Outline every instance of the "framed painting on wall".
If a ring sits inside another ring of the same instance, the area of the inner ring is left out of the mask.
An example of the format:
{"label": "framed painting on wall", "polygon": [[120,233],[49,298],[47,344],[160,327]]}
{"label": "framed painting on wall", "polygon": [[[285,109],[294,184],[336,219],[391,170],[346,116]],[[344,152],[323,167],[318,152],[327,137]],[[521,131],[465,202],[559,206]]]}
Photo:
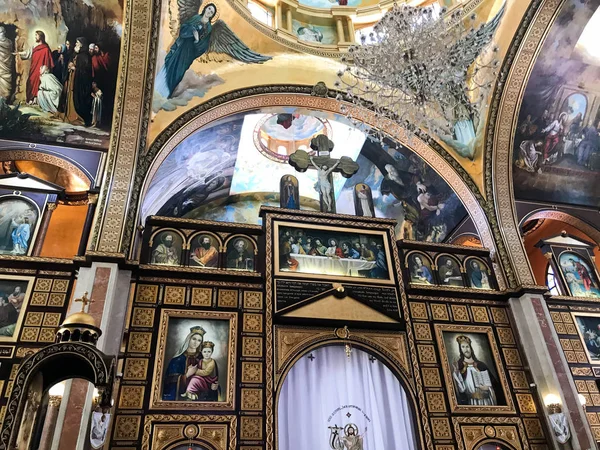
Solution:
{"label": "framed painting on wall", "polygon": [[574,312],[572,315],[580,338],[586,351],[586,354],[590,364],[600,364],[600,314],[596,313],[578,312]]}
{"label": "framed painting on wall", "polygon": [[30,255],[33,247],[33,243],[36,236],[39,223],[40,210],[34,201],[22,195],[5,195],[0,198],[0,254],[19,255]]}
{"label": "framed painting on wall", "polygon": [[507,379],[503,370],[500,355],[490,326],[445,325],[435,324],[436,338],[440,352],[446,385],[452,411],[466,413],[475,412],[495,414],[515,413],[514,404],[509,392]]}
{"label": "framed painting on wall", "polygon": [[596,272],[593,266],[588,259],[577,253],[572,251],[563,251],[558,258],[561,273],[564,283],[569,291],[569,295],[575,297],[596,298],[600,298],[600,286]]}
{"label": "framed painting on wall", "polygon": [[423,253],[414,251],[407,255],[406,262],[410,277],[410,281],[412,284],[435,285],[436,283],[432,266],[431,259]]}
{"label": "framed painting on wall", "polygon": [[12,276],[0,275],[0,342],[15,342],[19,334],[23,319],[32,290],[35,277]]}
{"label": "framed painting on wall", "polygon": [[191,408],[195,410],[234,409],[237,317],[235,313],[162,309],[156,350],[151,407],[163,409],[182,409]]}
{"label": "framed painting on wall", "polygon": [[289,222],[276,222],[274,227],[275,267],[275,274],[300,278],[342,280],[364,282],[368,280],[379,283],[394,284],[394,279],[389,267],[393,267],[391,261],[391,251],[385,231],[373,230],[356,230],[347,228],[312,224],[296,224]]}
{"label": "framed painting on wall", "polygon": [[158,265],[177,266],[181,265],[182,254],[184,247],[184,239],[180,232],[174,229],[164,229],[154,233],[151,238],[149,244],[151,248],[150,257],[150,264]]}

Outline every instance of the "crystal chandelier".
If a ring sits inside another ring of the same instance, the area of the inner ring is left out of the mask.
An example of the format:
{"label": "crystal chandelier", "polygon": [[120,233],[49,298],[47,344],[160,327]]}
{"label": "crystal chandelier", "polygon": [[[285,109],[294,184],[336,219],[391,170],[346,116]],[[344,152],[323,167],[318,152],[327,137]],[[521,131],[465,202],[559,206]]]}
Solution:
{"label": "crystal chandelier", "polygon": [[462,9],[447,15],[445,8],[436,11],[433,7],[417,8],[404,4],[394,5],[374,27],[368,35],[361,34],[360,43],[349,48],[349,54],[341,60],[347,67],[339,72],[335,86],[342,91],[336,99],[374,110],[376,123],[369,127],[352,117],[352,109],[342,104],[341,110],[353,124],[368,133],[369,137],[383,143],[386,124],[390,119],[405,128],[411,135],[417,133],[419,128],[440,136],[452,136],[455,126],[465,121],[477,122],[479,112],[496,77],[499,63],[496,57],[499,48],[489,45],[504,13],[504,5],[491,21],[478,27],[474,27],[475,15],[464,19]]}

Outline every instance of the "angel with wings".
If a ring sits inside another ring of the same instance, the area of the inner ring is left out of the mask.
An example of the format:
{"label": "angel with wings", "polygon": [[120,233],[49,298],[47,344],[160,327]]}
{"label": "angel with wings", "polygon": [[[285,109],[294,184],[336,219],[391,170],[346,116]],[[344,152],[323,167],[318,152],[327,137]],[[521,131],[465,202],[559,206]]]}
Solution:
{"label": "angel with wings", "polygon": [[272,58],[262,55],[249,49],[222,20],[217,20],[217,6],[212,3],[207,4],[201,12],[198,12],[203,0],[177,0],[179,12],[179,32],[165,59],[164,65],[157,76],[155,90],[165,98],[170,98],[176,88],[195,59],[210,53],[217,53],[226,54],[242,62],[249,63],[262,63]]}

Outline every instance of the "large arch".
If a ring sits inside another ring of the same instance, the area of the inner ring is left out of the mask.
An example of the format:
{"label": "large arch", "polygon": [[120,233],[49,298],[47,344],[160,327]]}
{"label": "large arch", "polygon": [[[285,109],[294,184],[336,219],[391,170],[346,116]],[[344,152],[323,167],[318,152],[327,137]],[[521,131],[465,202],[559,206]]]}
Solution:
{"label": "large arch", "polygon": [[528,221],[539,219],[549,219],[563,222],[580,230],[600,245],[600,230],[594,227],[587,222],[577,217],[565,212],[549,209],[539,209],[531,212],[521,219],[519,226],[521,226]]}
{"label": "large arch", "polygon": [[[138,198],[135,199],[136,208],[131,208],[131,228],[140,221],[140,205],[147,192],[150,180],[160,165],[175,147],[194,132],[211,123],[233,114],[268,107],[297,107],[323,111],[337,114],[341,114],[340,108],[341,104],[333,98],[293,93],[272,94],[252,95],[234,99],[226,103],[220,103],[211,108],[210,101],[207,109],[199,114],[186,115],[187,120],[175,124],[163,133],[142,159],[146,161],[147,168],[140,166],[138,175],[144,177]],[[409,135],[402,127],[391,121],[387,121],[385,128],[390,137],[410,149],[425,161],[451,186],[473,220],[484,246],[490,248],[493,254],[497,248],[485,211],[481,204],[483,200],[474,183],[465,181],[469,179],[467,173],[460,173],[459,169],[446,158],[421,138]],[[373,112],[364,108],[350,107],[352,116],[368,125],[377,124]]]}

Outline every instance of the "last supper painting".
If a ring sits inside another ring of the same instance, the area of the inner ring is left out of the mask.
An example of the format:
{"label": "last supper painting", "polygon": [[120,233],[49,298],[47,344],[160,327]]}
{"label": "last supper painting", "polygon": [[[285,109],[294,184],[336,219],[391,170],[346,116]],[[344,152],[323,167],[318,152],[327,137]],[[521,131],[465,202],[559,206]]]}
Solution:
{"label": "last supper painting", "polygon": [[311,274],[341,277],[378,279],[390,280],[389,265],[389,251],[385,237],[381,232],[370,234],[353,232],[349,230],[315,226],[308,228],[289,226],[278,224],[278,238],[279,272],[301,274]]}

